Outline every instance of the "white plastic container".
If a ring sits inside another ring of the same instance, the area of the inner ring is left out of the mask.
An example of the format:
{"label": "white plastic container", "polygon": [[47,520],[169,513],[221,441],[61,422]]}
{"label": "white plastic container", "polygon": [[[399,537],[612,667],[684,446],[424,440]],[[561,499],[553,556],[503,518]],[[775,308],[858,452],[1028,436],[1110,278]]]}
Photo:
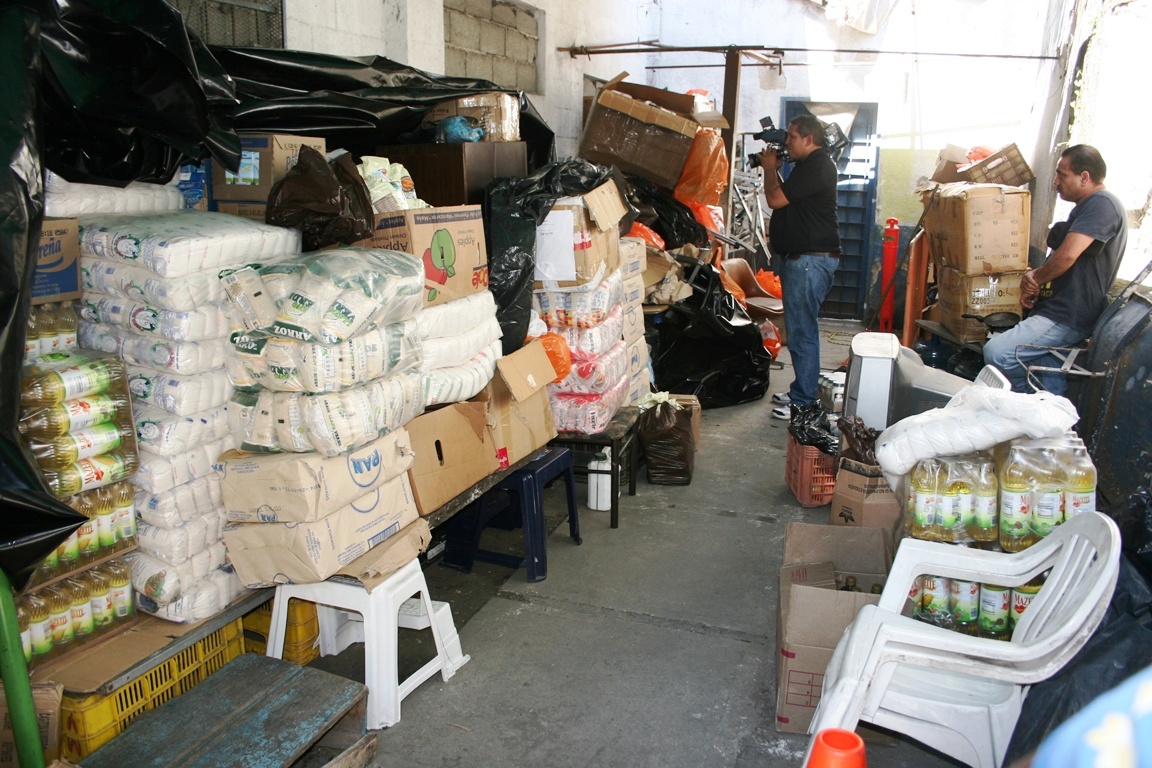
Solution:
{"label": "white plastic container", "polygon": [[610,448],[605,448],[603,452],[597,454],[588,464],[588,497],[587,506],[594,511],[611,511],[611,497],[612,463],[610,455]]}

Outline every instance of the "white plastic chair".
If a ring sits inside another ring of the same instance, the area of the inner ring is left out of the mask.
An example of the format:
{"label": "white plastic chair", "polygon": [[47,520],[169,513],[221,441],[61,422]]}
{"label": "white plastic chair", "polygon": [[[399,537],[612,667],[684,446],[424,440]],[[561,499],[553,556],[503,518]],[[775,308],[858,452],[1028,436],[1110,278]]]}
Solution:
{"label": "white plastic chair", "polygon": [[[1115,522],[1098,512],[1073,517],[1031,548],[1014,554],[988,552],[908,539],[902,540],[878,606],[865,606],[843,635],[827,668],[820,701],[808,733],[834,727],[854,730],[859,720],[900,732],[972,766],[995,768],[1001,765],[1029,686],[1053,676],[1068,662],[1096,630],[1110,602],[1119,572],[1120,538]],[[1050,574],[1026,612],[1020,617],[1010,642],[974,637],[900,616],[916,576],[928,574],[1011,587],[1021,585],[1050,568]]]}

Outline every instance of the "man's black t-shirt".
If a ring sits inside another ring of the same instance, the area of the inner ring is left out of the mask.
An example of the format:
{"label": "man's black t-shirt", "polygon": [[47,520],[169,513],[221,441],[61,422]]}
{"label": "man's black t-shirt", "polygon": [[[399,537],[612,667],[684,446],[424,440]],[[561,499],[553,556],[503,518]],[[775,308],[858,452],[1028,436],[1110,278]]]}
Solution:
{"label": "man's black t-shirt", "polygon": [[773,211],[769,224],[769,235],[771,248],[779,254],[840,251],[840,240],[837,216],[837,190],[838,172],[835,164],[825,149],[816,149],[803,161],[796,163],[789,177],[780,186],[790,204]]}
{"label": "man's black t-shirt", "polygon": [[[1117,197],[1106,190],[1100,190],[1080,201],[1071,211],[1067,224],[1067,231],[1082,233],[1095,239],[1066,272],[1043,286],[1033,313],[1071,327],[1087,335],[1091,333],[1096,322],[1107,306],[1107,293],[1110,289],[1126,247],[1127,230],[1125,208]],[[1060,242],[1049,242],[1052,248],[1059,247]]]}

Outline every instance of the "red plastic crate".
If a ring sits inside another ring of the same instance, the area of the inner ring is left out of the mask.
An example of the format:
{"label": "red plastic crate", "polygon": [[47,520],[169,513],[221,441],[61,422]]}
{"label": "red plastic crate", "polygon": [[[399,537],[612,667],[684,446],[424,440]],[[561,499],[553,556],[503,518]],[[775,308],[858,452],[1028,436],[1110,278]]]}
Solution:
{"label": "red plastic crate", "polygon": [[786,457],[786,484],[802,507],[816,507],[831,503],[835,484],[835,459],[813,446],[802,445],[789,433],[787,442]]}

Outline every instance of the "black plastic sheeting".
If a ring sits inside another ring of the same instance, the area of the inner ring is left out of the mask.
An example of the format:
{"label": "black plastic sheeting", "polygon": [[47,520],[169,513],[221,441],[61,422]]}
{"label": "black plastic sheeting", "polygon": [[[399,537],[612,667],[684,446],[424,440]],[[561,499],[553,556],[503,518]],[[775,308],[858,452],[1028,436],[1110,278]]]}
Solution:
{"label": "black plastic sheeting", "polygon": [[277,131],[324,137],[330,148],[343,148],[357,156],[374,155],[378,146],[401,143],[431,143],[434,135],[420,132],[419,126],[425,112],[437,103],[481,92],[505,92],[521,100],[520,133],[528,148],[528,169],[537,169],[554,160],[554,134],[524,94],[483,80],[433,75],[379,56],[343,57],[310,52],[213,46],[210,50],[234,80],[240,103],[234,114],[236,130],[273,132]]}
{"label": "black plastic sheeting", "polygon": [[493,293],[497,307],[497,318],[503,332],[502,341],[503,354],[507,355],[521,348],[525,340],[530,319],[535,262],[536,230],[560,197],[588,193],[612,178],[609,169],[577,159],[548,164],[523,179],[499,179],[492,183],[486,191],[484,208],[485,234],[489,252],[489,290]]}
{"label": "black plastic sheeting", "polygon": [[41,68],[39,19],[35,14],[15,6],[0,7],[0,114],[7,116],[0,124],[0,235],[0,369],[5,373],[0,378],[0,519],[0,566],[17,591],[22,589],[40,561],[87,519],[56,500],[49,492],[30,454],[22,447],[18,431],[20,382],[33,272],[38,246],[38,235],[43,216],[43,187],[40,160],[41,130],[38,80]]}

